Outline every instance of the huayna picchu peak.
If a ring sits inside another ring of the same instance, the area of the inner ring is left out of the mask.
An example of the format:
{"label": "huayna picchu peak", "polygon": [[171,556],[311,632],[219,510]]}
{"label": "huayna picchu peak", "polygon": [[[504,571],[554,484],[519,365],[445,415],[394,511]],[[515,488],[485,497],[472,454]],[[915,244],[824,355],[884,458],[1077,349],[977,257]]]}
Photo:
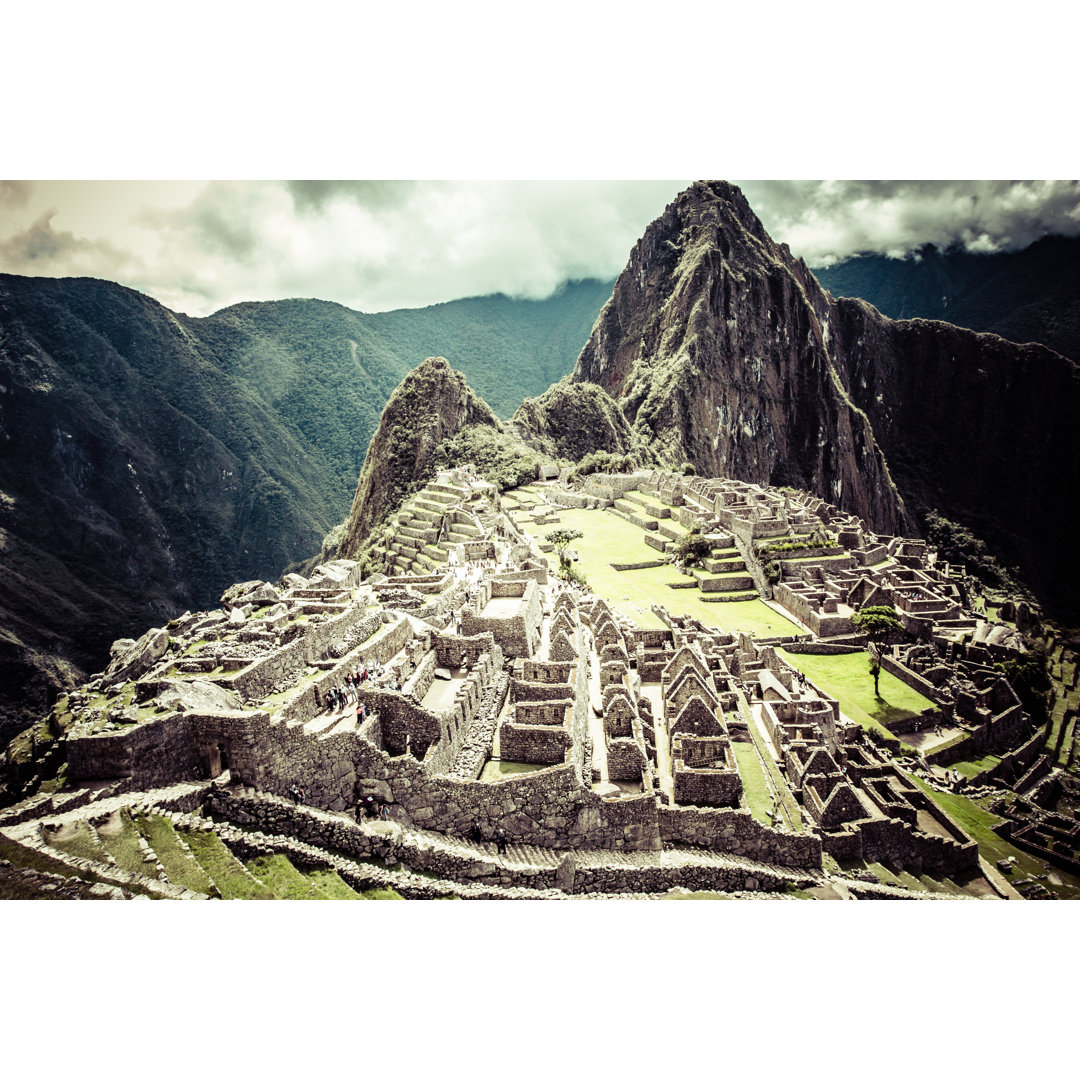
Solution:
{"label": "huayna picchu peak", "polygon": [[[1049,349],[926,319],[890,320],[864,300],[832,296],[787,246],[772,239],[737,186],[699,181],[677,196],[636,242],[606,301],[584,286],[544,309],[469,301],[422,324],[419,312],[369,316],[320,300],[241,304],[195,320],[110,282],[0,277],[0,452],[5,692],[12,705],[0,816],[0,895],[130,898],[579,898],[679,896],[968,899],[1080,898],[1080,781],[1075,750],[1080,635],[1059,624],[1080,607],[1070,541],[1080,470],[1072,428],[1080,411],[1076,363]],[[458,346],[518,335],[518,351],[471,369]]]}

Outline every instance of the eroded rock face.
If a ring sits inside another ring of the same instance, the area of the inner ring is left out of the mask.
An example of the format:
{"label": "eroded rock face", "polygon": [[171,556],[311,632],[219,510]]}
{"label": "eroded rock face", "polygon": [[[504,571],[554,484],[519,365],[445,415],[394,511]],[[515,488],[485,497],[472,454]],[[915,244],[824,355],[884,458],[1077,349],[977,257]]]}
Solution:
{"label": "eroded rock face", "polygon": [[161,628],[152,628],[136,641],[123,639],[114,643],[111,661],[104,675],[103,682],[105,683],[136,679],[146,672],[164,655],[169,643],[169,633]]}
{"label": "eroded rock face", "polygon": [[241,710],[242,703],[236,694],[205,680],[191,679],[189,680],[173,680],[158,696],[158,703],[169,709],[180,711],[225,711]]}
{"label": "eroded rock face", "polygon": [[[859,300],[834,300],[784,244],[774,244],[738,189],[724,182],[697,183],[677,197],[639,240],[578,361],[571,382],[594,384],[611,395],[632,427],[631,439],[611,448],[648,445],[663,464],[692,462],[700,473],[807,489],[859,516],[878,532],[919,535],[926,511],[935,509],[987,539],[1007,564],[1016,565],[1041,594],[1061,598],[1062,615],[1080,606],[1080,595],[1065,562],[1074,514],[1061,511],[1080,500],[1080,452],[1074,429],[1080,410],[1080,374],[1075,363],[1039,345],[1014,345],[998,337],[926,320],[892,321]],[[556,446],[567,424],[550,393],[529,403],[529,425]]]}
{"label": "eroded rock face", "polygon": [[803,263],[770,239],[737,187],[720,182],[696,184],[679,196],[638,242],[576,365],[573,381],[596,383],[614,396],[637,435],[669,463],[692,462],[701,473],[807,488],[860,515],[877,530],[892,534],[905,524],[904,506],[866,416],[853,404],[843,385],[843,367],[832,350],[831,304]]}
{"label": "eroded rock face", "polygon": [[488,406],[467,386],[463,374],[451,368],[444,357],[431,357],[407,375],[392,395],[383,412],[379,427],[371,442],[361,472],[340,552],[344,557],[355,554],[374,526],[379,523],[410,494],[421,478],[431,474],[434,455],[441,444],[469,425],[477,424],[501,430],[500,422]]}

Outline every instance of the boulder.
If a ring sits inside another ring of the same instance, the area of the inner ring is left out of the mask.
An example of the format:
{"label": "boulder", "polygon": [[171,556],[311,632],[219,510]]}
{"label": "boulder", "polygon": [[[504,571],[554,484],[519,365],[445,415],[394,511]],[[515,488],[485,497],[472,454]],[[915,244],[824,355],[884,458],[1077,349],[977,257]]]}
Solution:
{"label": "boulder", "polygon": [[207,712],[238,711],[243,707],[238,695],[212,682],[196,679],[186,680],[170,680],[162,684],[163,689],[158,693],[157,701],[166,708],[179,711]]}
{"label": "boulder", "polygon": [[234,584],[227,589],[220,598],[221,607],[228,609],[241,602],[241,597],[265,584],[260,580],[254,580]]}
{"label": "boulder", "polygon": [[112,660],[103,677],[103,682],[120,682],[138,678],[150,669],[166,652],[169,642],[169,634],[162,628],[152,628],[136,641],[124,640],[114,643]]}
{"label": "boulder", "polygon": [[573,894],[576,875],[576,862],[573,852],[567,852],[560,861],[556,869],[555,878],[555,887],[568,894]]}

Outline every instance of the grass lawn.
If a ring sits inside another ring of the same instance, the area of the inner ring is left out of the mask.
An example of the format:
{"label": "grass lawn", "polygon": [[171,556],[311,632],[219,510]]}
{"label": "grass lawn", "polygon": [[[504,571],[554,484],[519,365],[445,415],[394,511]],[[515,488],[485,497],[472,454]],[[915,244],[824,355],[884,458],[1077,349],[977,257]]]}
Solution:
{"label": "grass lawn", "polygon": [[732,746],[743,785],[743,795],[754,819],[765,825],[770,825],[770,816],[774,803],[773,796],[754,743],[732,742]]}
{"label": "grass lawn", "polygon": [[661,604],[674,615],[691,615],[708,625],[732,631],[746,631],[757,636],[788,636],[801,634],[795,625],[758,599],[719,603],[704,602],[698,589],[670,589],[668,583],[689,581],[671,565],[630,571],[614,571],[609,563],[641,562],[661,557],[660,553],[645,544],[643,530],[616,516],[599,510],[561,509],[559,525],[536,525],[530,521],[522,523],[524,529],[541,543],[545,534],[555,528],[577,528],[585,535],[571,544],[580,556],[577,566],[585,575],[592,589],[612,607],[643,628],[662,628],[664,624],[651,610],[652,604]]}
{"label": "grass lawn", "polygon": [[479,779],[485,782],[495,781],[512,775],[538,771],[550,767],[549,765],[529,763],[524,763],[500,760],[489,760],[486,764]]}
{"label": "grass lawn", "polygon": [[1002,759],[995,755],[988,755],[979,759],[966,762],[956,762],[949,768],[954,768],[963,776],[970,779],[975,777],[999,764]]}
{"label": "grass lawn", "polygon": [[209,895],[217,895],[218,891],[213,882],[194,858],[181,846],[171,820],[159,815],[136,818],[136,826],[155,852],[164,868],[169,881],[176,885]]}
{"label": "grass lawn", "polygon": [[[1033,876],[1047,873],[1048,869],[1040,860],[1016,847],[993,832],[991,827],[1002,819],[977,805],[972,801],[959,794],[939,792],[931,788],[918,778],[907,776],[975,840],[983,858],[992,864],[1003,858],[1016,857],[1018,865],[1011,875],[1004,875],[1007,880],[1019,880],[1026,876]],[[1051,892],[1063,899],[1080,899],[1080,879],[1051,866],[1049,870],[1062,880],[1063,885],[1056,885],[1048,881],[1044,883]]]}
{"label": "grass lawn", "polygon": [[153,865],[145,861],[139,841],[139,833],[127,811],[123,810],[108,822],[98,826],[98,838],[122,869],[154,878],[158,875]]}
{"label": "grass lawn", "polygon": [[274,899],[274,893],[249,875],[243,866],[228,849],[217,834],[211,831],[195,830],[181,830],[181,835],[195,857],[217,887],[223,899]]}
{"label": "grass lawn", "polygon": [[842,655],[793,654],[782,650],[784,657],[812,680],[821,690],[837,699],[843,713],[866,729],[876,729],[893,739],[886,725],[898,720],[920,714],[923,710],[934,707],[934,703],[887,672],[882,671],[880,677],[880,698],[875,698],[873,680],[869,673],[868,655],[864,652]]}
{"label": "grass lawn", "polygon": [[306,872],[303,874],[327,899],[338,900],[361,900],[360,895],[347,884],[335,870],[315,870]]}
{"label": "grass lawn", "polygon": [[317,899],[321,900],[328,899],[309,878],[296,870],[285,856],[280,853],[256,858],[245,864],[249,872],[271,890],[278,899],[293,899],[300,900]]}

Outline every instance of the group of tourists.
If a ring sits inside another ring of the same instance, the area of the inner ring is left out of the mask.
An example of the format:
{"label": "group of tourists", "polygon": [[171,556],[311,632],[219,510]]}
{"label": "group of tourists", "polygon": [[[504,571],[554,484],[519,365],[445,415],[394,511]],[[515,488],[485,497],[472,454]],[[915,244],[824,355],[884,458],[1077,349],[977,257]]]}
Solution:
{"label": "group of tourists", "polygon": [[389,820],[389,810],[386,803],[380,804],[373,796],[369,794],[360,801],[358,808],[359,813],[363,816],[372,819]]}
{"label": "group of tourists", "polygon": [[[498,853],[505,854],[508,841],[505,832],[501,826],[496,828],[492,838],[496,844]],[[486,842],[483,832],[478,822],[474,822],[469,834],[469,838],[476,843],[482,843]]]}
{"label": "group of tourists", "polygon": [[[366,665],[351,673],[346,673],[342,687],[332,687],[324,693],[330,712],[342,712],[351,705],[357,705],[358,718],[362,718],[364,703],[359,702],[358,691],[361,686],[370,681],[377,681],[383,678],[385,670],[379,661],[375,660],[370,668]],[[400,682],[396,688],[400,690]]]}

